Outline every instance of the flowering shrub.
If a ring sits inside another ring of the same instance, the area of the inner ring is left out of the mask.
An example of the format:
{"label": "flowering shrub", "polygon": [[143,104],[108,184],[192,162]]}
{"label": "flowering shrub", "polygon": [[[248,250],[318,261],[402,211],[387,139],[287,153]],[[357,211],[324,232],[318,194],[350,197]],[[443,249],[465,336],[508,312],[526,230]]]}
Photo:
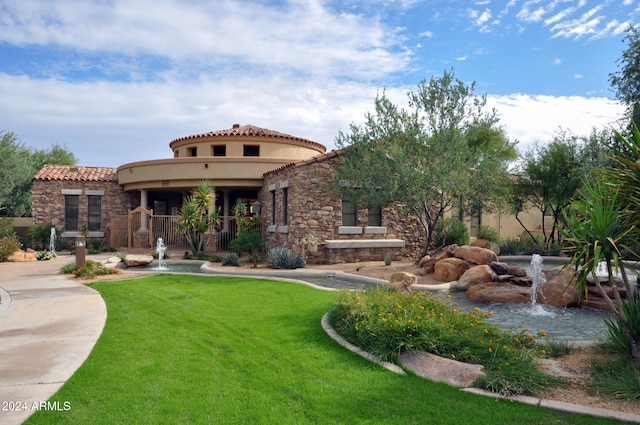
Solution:
{"label": "flowering shrub", "polygon": [[[78,278],[93,279],[98,275],[102,275],[117,274],[121,271],[116,269],[104,266],[104,264],[96,261],[88,260],[82,268],[71,271],[73,275]],[[72,264],[76,263],[69,263]]]}
{"label": "flowering shrub", "polygon": [[341,291],[330,314],[330,320],[336,331],[349,341],[382,359],[394,361],[404,351],[420,349],[448,358],[484,366],[486,378],[477,384],[493,391],[510,394],[532,393],[540,389],[547,381],[547,377],[536,369],[533,358],[537,354],[534,348],[537,339],[525,329],[511,332],[506,332],[495,326],[487,324],[484,319],[492,313],[481,313],[478,308],[473,312],[465,312],[450,304],[427,293],[414,293],[409,296],[383,289],[366,291]]}
{"label": "flowering shrub", "polygon": [[37,251],[35,255],[37,260],[42,261],[49,260],[52,258],[52,254],[48,251]]}

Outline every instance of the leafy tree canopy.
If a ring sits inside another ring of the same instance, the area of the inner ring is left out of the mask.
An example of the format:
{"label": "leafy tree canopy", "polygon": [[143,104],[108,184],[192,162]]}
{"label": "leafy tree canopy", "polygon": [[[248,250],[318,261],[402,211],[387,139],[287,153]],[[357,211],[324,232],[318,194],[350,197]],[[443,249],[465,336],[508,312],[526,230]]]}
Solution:
{"label": "leafy tree canopy", "polygon": [[46,163],[53,163],[65,165],[75,165],[76,157],[64,147],[54,144],[50,150],[33,150],[24,144],[15,133],[0,131],[0,215],[7,216],[28,216],[31,211],[31,187],[32,179],[40,168]]}
{"label": "leafy tree canopy", "polygon": [[408,93],[408,108],[404,109],[394,104],[384,93],[376,98],[374,112],[366,114],[364,125],[351,124],[349,133],[339,133],[335,143],[344,151],[342,163],[337,172],[335,186],[337,191],[355,201],[359,207],[383,207],[395,203],[405,204],[409,212],[420,218],[427,236],[424,251],[428,249],[434,228],[438,221],[455,203],[462,208],[480,201],[485,205],[498,205],[505,196],[505,189],[508,185],[507,168],[509,162],[517,157],[515,143],[509,142],[502,128],[498,127],[498,119],[494,110],[485,111],[486,97],[475,95],[475,83],[468,85],[457,79],[453,70],[420,83],[415,91]]}

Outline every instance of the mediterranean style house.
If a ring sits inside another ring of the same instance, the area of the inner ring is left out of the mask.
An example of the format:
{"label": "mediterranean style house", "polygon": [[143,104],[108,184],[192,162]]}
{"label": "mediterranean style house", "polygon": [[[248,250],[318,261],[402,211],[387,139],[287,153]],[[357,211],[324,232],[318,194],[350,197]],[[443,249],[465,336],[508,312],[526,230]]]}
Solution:
{"label": "mediterranean style house", "polygon": [[[216,191],[215,207],[223,217],[220,227],[210,235],[207,250],[211,252],[226,251],[229,241],[235,237],[235,222],[231,219],[233,206],[241,199],[260,218],[267,249],[279,246],[289,248],[301,254],[311,263],[332,263],[407,258],[420,256],[424,232],[417,219],[404,212],[401,206],[359,211],[348,200],[332,194],[330,186],[341,155],[339,151],[326,151],[325,146],[310,140],[250,125],[235,124],[230,129],[182,137],[169,143],[173,158],[126,163],[116,168],[79,166],[46,165],[33,178],[33,225],[53,225],[61,232],[59,236],[70,242],[82,234],[109,247],[152,251],[160,236],[171,250],[188,250],[186,240],[175,231],[178,212],[184,200],[198,183],[206,179]],[[503,228],[498,217],[497,229]]]}

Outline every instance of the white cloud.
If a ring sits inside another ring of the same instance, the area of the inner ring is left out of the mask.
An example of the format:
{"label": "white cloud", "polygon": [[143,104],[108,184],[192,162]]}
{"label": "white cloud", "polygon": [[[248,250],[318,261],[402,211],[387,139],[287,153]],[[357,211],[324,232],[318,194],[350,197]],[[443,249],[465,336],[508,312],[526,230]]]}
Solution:
{"label": "white cloud", "polygon": [[13,2],[0,5],[0,42],[18,45],[53,46],[86,54],[110,54],[125,55],[135,59],[145,55],[166,59],[172,63],[172,67],[226,67],[238,61],[249,66],[271,67],[307,73],[336,72],[360,78],[378,78],[388,72],[397,72],[407,65],[408,52],[402,50],[393,30],[385,29],[378,18],[346,13],[336,13],[325,8],[321,2],[309,1],[293,1],[278,6],[274,4],[267,6],[257,1],[225,1],[192,3],[185,7],[184,3],[177,0],[115,0],[111,2],[80,2],[68,0],[45,3],[29,1]]}
{"label": "white cloud", "polygon": [[497,110],[500,118],[500,124],[504,126],[511,140],[516,140],[520,142],[518,146],[520,151],[524,151],[531,147],[535,142],[545,143],[552,140],[556,131],[560,128],[568,130],[577,135],[589,135],[592,128],[610,128],[621,129],[619,120],[624,116],[625,107],[618,102],[609,99],[596,97],[564,96],[559,97],[549,96],[517,94],[506,96],[488,96],[488,104]]}

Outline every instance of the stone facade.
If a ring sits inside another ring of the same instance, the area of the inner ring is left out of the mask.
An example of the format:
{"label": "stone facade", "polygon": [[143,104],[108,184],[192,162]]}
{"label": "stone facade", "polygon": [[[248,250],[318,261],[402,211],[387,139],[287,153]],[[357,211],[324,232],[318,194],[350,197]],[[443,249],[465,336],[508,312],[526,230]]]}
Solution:
{"label": "stone facade", "polygon": [[128,208],[136,207],[139,202],[139,194],[125,193],[117,181],[103,180],[81,180],[47,179],[35,177],[33,181],[32,217],[34,226],[53,224],[59,230],[63,230],[61,236],[71,242],[79,232],[68,232],[64,230],[65,220],[65,193],[79,194],[78,222],[80,228],[88,223],[88,195],[92,194],[101,196],[101,221],[100,230],[91,232],[87,235],[90,239],[101,239],[104,246],[108,246],[108,240],[110,223],[112,215],[120,215],[127,214]]}
{"label": "stone facade", "polygon": [[263,187],[259,195],[267,245],[267,249],[279,246],[288,248],[302,255],[310,263],[330,264],[346,262],[373,261],[382,261],[387,257],[394,259],[420,257],[424,234],[418,220],[408,214],[401,205],[382,209],[382,226],[367,226],[367,210],[358,211],[357,226],[342,226],[342,199],[330,189],[340,158],[340,153],[333,151],[308,160],[292,164],[265,174]]}

